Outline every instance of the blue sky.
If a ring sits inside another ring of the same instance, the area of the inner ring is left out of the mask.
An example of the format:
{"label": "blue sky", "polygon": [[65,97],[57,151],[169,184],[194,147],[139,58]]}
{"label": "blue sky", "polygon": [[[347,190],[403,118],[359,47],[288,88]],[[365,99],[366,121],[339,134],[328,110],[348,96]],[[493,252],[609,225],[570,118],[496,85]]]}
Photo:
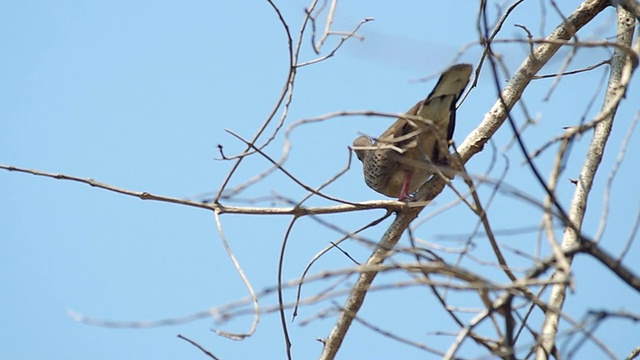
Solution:
{"label": "blue sky", "polygon": [[[223,144],[226,154],[236,154],[244,146],[223,130],[227,128],[249,139],[273,107],[287,75],[286,40],[277,18],[266,2],[85,2],[22,1],[5,4],[0,14],[0,163],[94,179],[118,187],[180,198],[194,198],[218,190],[232,163],[218,160],[217,144]],[[239,343],[216,336],[210,329],[241,332],[249,329],[251,316],[240,316],[220,325],[209,319],[178,326],[144,329],[114,329],[80,324],[66,315],[69,310],[111,321],[149,321],[182,316],[244,298],[247,293],[221,245],[212,214],[204,210],[136,199],[75,183],[1,171],[0,176],[0,310],[5,326],[0,359],[127,359],[131,358],[202,359],[204,355],[175,335],[187,335],[223,359],[256,357],[284,358],[284,345],[277,315],[264,314],[255,335]],[[339,3],[334,29],[348,31],[366,16],[376,18],[361,29],[365,41],[351,40],[331,60],[299,69],[294,98],[286,124],[340,110],[406,111],[435,85],[413,81],[446,68],[462,46],[478,38],[475,28],[476,3],[459,0],[434,4],[412,1]],[[312,186],[318,186],[347,165],[347,146],[360,133],[379,135],[389,123],[388,118],[346,117],[303,126],[294,131],[287,169]],[[417,287],[371,293],[361,315],[372,323],[442,350],[453,340],[449,337],[432,335],[438,329],[457,330],[426,289]],[[275,285],[278,253],[289,217],[223,215],[222,220],[227,240],[257,290]],[[552,80],[535,82],[525,92],[527,107],[540,124],[527,130],[525,138],[532,151],[567,125],[576,125],[606,68],[564,79],[549,102],[542,101]],[[586,308],[633,311],[640,298],[594,261],[581,258],[575,264],[577,291],[569,297],[571,315],[581,316]],[[615,180],[612,205],[604,243],[610,252],[618,254],[629,235],[640,198],[636,188],[637,170],[627,158]],[[509,159],[509,183],[541,200],[543,194],[515,149],[504,150],[512,132],[505,126],[494,136],[496,153],[489,147],[468,163],[470,173],[484,174],[493,156],[499,157],[491,176],[497,178]],[[309,219],[300,219],[293,230],[285,261],[284,278],[296,280],[315,253],[341,236]],[[592,236],[597,229],[606,178],[637,109],[638,87],[635,83],[622,104],[589,209],[584,231]],[[339,354],[341,358],[424,358],[425,353],[385,338],[355,324]],[[415,229],[423,241],[456,247],[478,220],[460,205]],[[459,144],[480,121],[497,97],[487,70],[459,112],[455,140]],[[538,225],[541,211],[502,193],[489,209],[496,230]],[[335,318],[331,316],[304,325],[290,323],[295,358],[316,358],[322,345],[314,339],[327,336]],[[547,5],[548,21],[541,27],[539,2],[526,2],[505,25],[503,37],[525,37],[513,24],[526,24],[535,35],[549,32],[560,19]],[[241,199],[273,197],[260,206],[269,206],[275,194],[299,201],[306,192],[278,172],[237,196]],[[329,194],[356,202],[383,198],[363,185],[359,162],[325,191]],[[638,344],[637,337],[612,335],[638,332],[628,321],[610,321],[597,332],[620,358]],[[576,144],[559,188],[561,201],[567,209],[573,186],[567,179],[577,177],[589,135]],[[614,9],[609,9],[581,33],[584,39],[614,36]],[[328,216],[324,219],[352,231],[381,215],[381,211]],[[229,183],[233,188],[270,166],[257,156],[246,160]],[[290,1],[279,4],[295,36],[307,2]],[[350,267],[352,263],[339,252],[332,252],[313,267],[314,273]],[[500,242],[534,254],[537,242],[535,234],[500,237]],[[496,45],[513,71],[526,55],[526,45]],[[606,50],[590,49],[579,52],[571,68],[594,64],[608,56]],[[477,295],[462,293],[451,294],[451,301],[459,306],[478,306]],[[467,260],[462,265],[505,283],[504,275]],[[363,262],[370,249],[351,240],[344,249]],[[448,189],[422,215],[426,216],[456,198]],[[478,238],[475,256],[494,261],[485,238]],[[331,305],[327,303],[302,308],[298,320],[305,320]],[[389,220],[363,234],[375,242],[389,225]],[[536,161],[546,175],[554,153],[546,152]],[[376,284],[391,284],[409,277],[384,273]],[[283,139],[280,135],[267,152],[276,159],[281,155]],[[473,46],[460,60],[476,64],[480,50]],[[548,74],[558,69],[568,51],[561,51],[559,58],[544,69]],[[636,245],[625,259],[629,265],[640,262]],[[460,355],[471,357],[484,353],[471,344]],[[566,15],[578,4],[576,0],[560,4]],[[300,59],[310,60],[316,57],[306,45]],[[640,152],[635,134],[627,154]],[[304,287],[307,297],[327,284]],[[601,101],[599,96],[586,118],[596,114]],[[325,200],[311,199],[310,205],[330,205]],[[480,188],[484,200],[489,197],[491,188]],[[527,265],[521,258],[512,256],[514,264]],[[522,112],[514,111],[515,120],[523,122]],[[600,351],[588,344],[580,351]],[[275,304],[271,295],[261,305]],[[331,38],[327,50],[338,40]]]}

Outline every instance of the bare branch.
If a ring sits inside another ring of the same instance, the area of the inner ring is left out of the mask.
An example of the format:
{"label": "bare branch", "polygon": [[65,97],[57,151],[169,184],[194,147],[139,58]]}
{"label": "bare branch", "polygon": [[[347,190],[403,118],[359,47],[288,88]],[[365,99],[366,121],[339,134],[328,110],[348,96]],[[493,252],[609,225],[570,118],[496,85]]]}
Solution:
{"label": "bare branch", "polygon": [[[618,40],[619,46],[614,53],[611,64],[611,75],[603,109],[608,106],[612,107],[607,116],[596,125],[591,143],[580,176],[580,181],[576,187],[572,201],[569,216],[572,225],[565,230],[562,242],[563,249],[580,242],[580,236],[574,229],[580,229],[583,221],[589,195],[594,178],[600,164],[606,143],[610,133],[620,96],[625,93],[625,87],[620,84],[630,77],[632,70],[632,60],[627,55],[628,51],[619,51],[620,47],[630,48],[632,42],[635,23],[629,24],[629,13],[618,6]],[[540,345],[537,351],[537,359],[546,359],[555,346],[555,339],[560,318],[557,313],[550,313],[546,316],[540,337]],[[554,286],[551,291],[549,305],[555,308],[562,309],[566,294],[566,285],[559,284]],[[551,278],[566,277],[565,273],[554,271]],[[572,262],[572,257],[567,257],[568,262]]]}
{"label": "bare branch", "polygon": [[180,334],[176,336],[194,346],[200,350],[207,356],[215,360],[219,360],[219,358],[194,341]]}
{"label": "bare branch", "polygon": [[[598,0],[584,2],[565,22],[559,25],[549,37],[547,41],[537,47],[534,53],[529,56],[514,75],[502,92],[501,97],[487,114],[480,125],[471,133],[458,149],[463,163],[469,160],[472,156],[480,151],[488,140],[505,120],[509,111],[520,97],[525,88],[537,72],[569,38],[577,31],[608,5],[607,1]],[[363,302],[367,292],[377,273],[369,271],[361,273],[349,297],[344,305],[344,309],[326,341],[320,359],[333,359],[337,353],[346,333]],[[399,239],[401,234],[422,209],[418,208],[400,212],[394,222],[383,236],[379,245],[367,261],[367,265],[382,263]],[[444,187],[444,181],[438,177],[434,177],[417,193],[416,198],[421,201],[433,199]]]}

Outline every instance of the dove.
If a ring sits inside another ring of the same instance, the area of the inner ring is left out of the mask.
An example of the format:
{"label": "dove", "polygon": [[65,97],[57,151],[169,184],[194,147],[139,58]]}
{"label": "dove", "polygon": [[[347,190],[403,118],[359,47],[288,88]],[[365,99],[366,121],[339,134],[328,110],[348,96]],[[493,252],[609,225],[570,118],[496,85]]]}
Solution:
{"label": "dove", "polygon": [[374,141],[365,135],[354,139],[353,147],[358,159],[362,162],[365,183],[372,189],[389,197],[396,197],[402,201],[410,197],[434,172],[433,165],[447,164],[448,158],[448,142],[454,133],[456,103],[469,81],[472,70],[471,64],[458,64],[450,67],[443,72],[434,88],[429,95],[411,108],[406,114],[423,118],[427,121],[412,120],[400,117]]}

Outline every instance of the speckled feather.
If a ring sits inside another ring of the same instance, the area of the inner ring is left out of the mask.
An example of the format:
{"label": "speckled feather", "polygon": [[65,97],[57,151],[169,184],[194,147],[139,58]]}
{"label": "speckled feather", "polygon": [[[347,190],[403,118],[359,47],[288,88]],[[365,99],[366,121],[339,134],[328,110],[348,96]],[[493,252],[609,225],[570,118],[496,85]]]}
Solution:
{"label": "speckled feather", "polygon": [[[472,68],[470,64],[457,64],[444,71],[434,88],[427,98],[419,102],[408,111],[406,115],[418,115],[436,124],[439,134],[429,124],[416,121],[411,122],[399,117],[375,142],[365,136],[360,136],[353,143],[354,149],[359,160],[363,162],[363,170],[365,182],[372,189],[387,196],[404,198],[409,193],[415,192],[428,178],[433,172],[430,162],[438,164],[446,162],[447,154],[440,154],[438,141],[447,141],[451,139],[455,126],[455,105],[459,97],[468,83]],[[402,193],[404,183],[407,182],[406,194]],[[402,153],[394,149],[402,149]]]}

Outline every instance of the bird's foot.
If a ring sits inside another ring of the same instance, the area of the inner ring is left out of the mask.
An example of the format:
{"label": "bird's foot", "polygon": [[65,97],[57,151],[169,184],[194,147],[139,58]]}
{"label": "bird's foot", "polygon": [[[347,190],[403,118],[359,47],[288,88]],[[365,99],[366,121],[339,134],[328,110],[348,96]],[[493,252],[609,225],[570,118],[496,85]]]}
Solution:
{"label": "bird's foot", "polygon": [[401,195],[398,200],[399,201],[403,201],[408,203],[411,202],[415,201],[416,199],[414,195],[415,194],[401,194]]}

